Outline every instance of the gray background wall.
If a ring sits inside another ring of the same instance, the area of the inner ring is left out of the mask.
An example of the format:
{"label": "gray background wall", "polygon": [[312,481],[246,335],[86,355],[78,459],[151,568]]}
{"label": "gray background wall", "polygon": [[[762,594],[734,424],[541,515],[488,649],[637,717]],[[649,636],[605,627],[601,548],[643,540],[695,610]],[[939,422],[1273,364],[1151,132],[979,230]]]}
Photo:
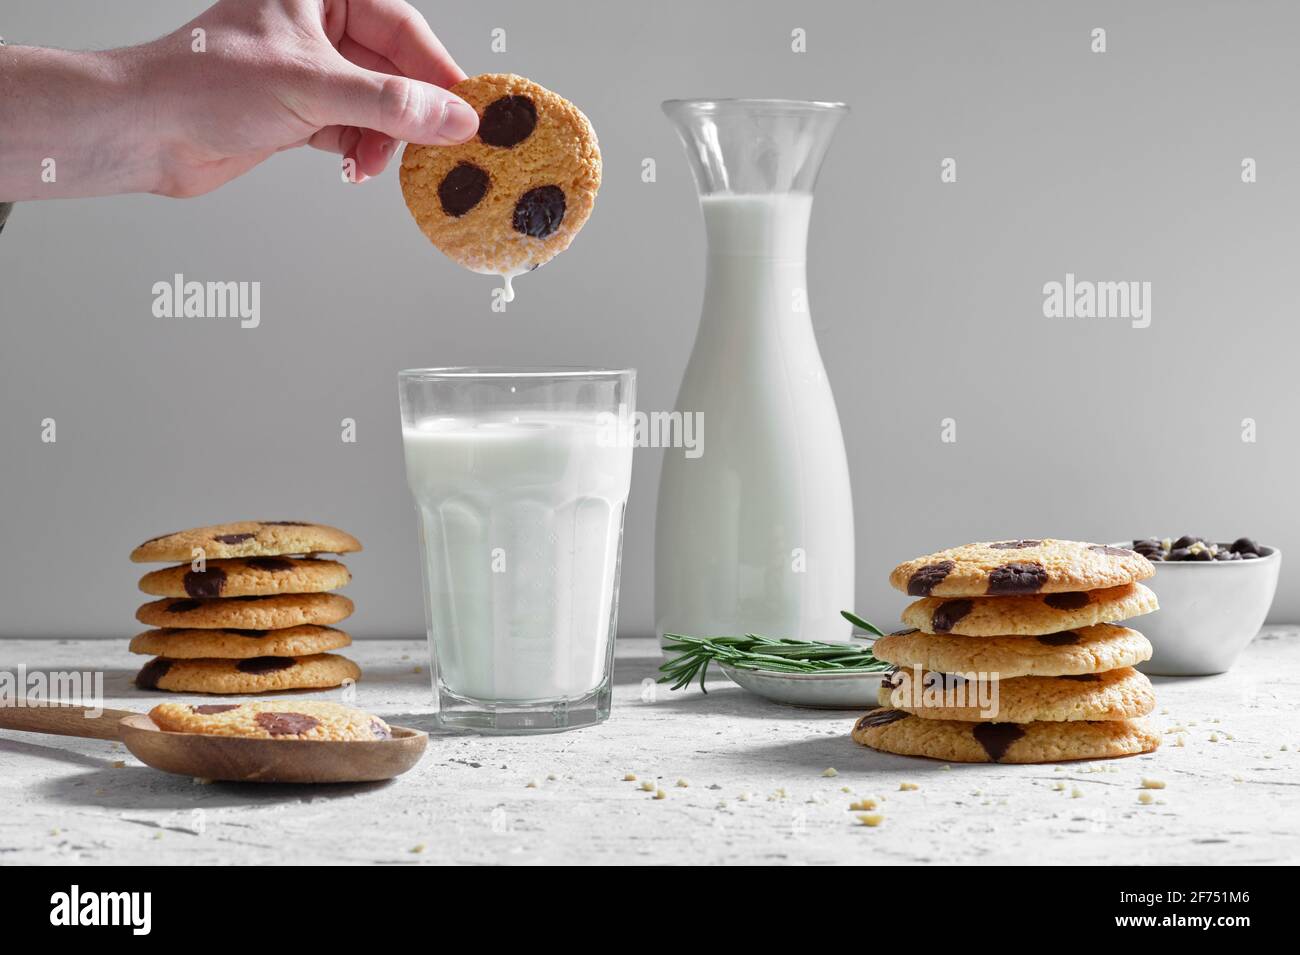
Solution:
{"label": "gray background wall", "polygon": [[[130,634],[139,569],[126,555],[139,540],[188,525],[239,518],[309,518],[335,523],[362,537],[368,549],[352,561],[359,637],[422,631],[414,526],[403,478],[394,372],[414,365],[604,363],[638,366],[642,408],[671,408],[697,323],[702,281],[703,232],[682,150],[657,105],[664,97],[745,96],[841,99],[853,104],[820,179],[810,250],[813,316],[845,428],[855,491],[859,610],[887,622],[904,603],[883,581],[896,561],[964,540],[1045,535],[1105,540],[1157,533],[1249,534],[1296,553],[1300,532],[1292,499],[1300,455],[1296,434],[1296,224],[1300,219],[1300,11],[1287,3],[578,3],[418,4],[468,72],[519,71],[571,98],[592,117],[605,155],[605,179],[595,215],[570,251],[519,284],[519,297],[504,316],[489,311],[492,280],[457,270],[420,236],[403,206],[394,171],[358,188],[338,183],[336,158],[307,150],[278,156],[242,180],[196,201],[137,197],[21,204],[0,240],[0,632],[7,636]],[[177,0],[6,2],[0,30],[9,41],[86,48],[131,44],[171,30],[205,5]],[[195,279],[262,281],[262,327],[152,318],[150,286],[179,272]],[[1083,278],[1152,281],[1153,324],[1044,319],[1041,287],[1070,271]],[[626,541],[623,632],[651,631],[653,511],[661,451],[638,451]],[[1291,558],[1272,619],[1300,620],[1297,558]],[[1106,27],[1110,52],[1089,53],[1089,31]],[[1258,159],[1259,183],[1240,183],[1242,157]],[[508,54],[489,52],[491,28],[507,29]],[[957,158],[958,183],[940,184],[939,162]],[[41,444],[39,421],[57,418],[58,443]],[[807,29],[808,53],[789,52],[791,28]],[[357,444],[338,440],[343,416],[358,420]],[[940,443],[940,419],[956,417],[958,442]],[[1240,441],[1241,418],[1258,420],[1258,442]],[[658,160],[658,182],[640,182],[642,158]]]}

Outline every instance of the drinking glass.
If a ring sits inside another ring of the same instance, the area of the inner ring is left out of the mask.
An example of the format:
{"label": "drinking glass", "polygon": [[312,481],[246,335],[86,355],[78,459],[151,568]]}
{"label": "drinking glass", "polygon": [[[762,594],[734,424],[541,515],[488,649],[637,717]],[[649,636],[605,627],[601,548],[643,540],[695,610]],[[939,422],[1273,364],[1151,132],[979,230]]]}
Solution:
{"label": "drinking glass", "polygon": [[399,385],[407,479],[417,511],[433,687],[441,725],[485,732],[548,732],[594,724],[608,718],[617,616],[622,533],[632,465],[635,371],[576,368],[438,368],[400,371]]}

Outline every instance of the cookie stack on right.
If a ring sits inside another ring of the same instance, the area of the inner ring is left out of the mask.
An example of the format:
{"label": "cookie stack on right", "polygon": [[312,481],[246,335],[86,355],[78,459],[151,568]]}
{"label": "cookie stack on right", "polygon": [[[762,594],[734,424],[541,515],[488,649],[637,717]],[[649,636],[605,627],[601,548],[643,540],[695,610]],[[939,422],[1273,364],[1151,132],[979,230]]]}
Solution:
{"label": "cookie stack on right", "polygon": [[362,550],[357,539],[334,527],[298,521],[248,521],[190,529],[150,539],[131,552],[135,562],[186,562],[145,574],[138,583],[142,592],[162,598],[143,604],[135,614],[140,622],[155,628],[139,634],[131,640],[131,652],[155,656],[136,676],[136,685],[143,689],[216,694],[249,694],[296,689],[322,689],[360,678],[360,669],[350,659],[328,652],[351,644],[350,635],[333,626],[353,613],[352,600],[332,592],[350,582],[351,574],[341,562],[318,558],[321,553],[338,554]]}
{"label": "cookie stack on right", "polygon": [[910,628],[878,639],[873,648],[878,659],[896,665],[880,691],[881,707],[859,718],[852,735],[857,742],[881,751],[958,762],[1038,763],[1132,755],[1156,750],[1160,737],[1144,719],[1155,707],[1151,682],[1133,666],[1151,657],[1151,646],[1143,635],[1119,622],[1158,609],[1155,595],[1139,581],[1154,575],[1153,565],[1135,551],[1098,544],[1044,539],[969,544],[903,563],[890,574],[891,585],[917,598],[901,615]]}

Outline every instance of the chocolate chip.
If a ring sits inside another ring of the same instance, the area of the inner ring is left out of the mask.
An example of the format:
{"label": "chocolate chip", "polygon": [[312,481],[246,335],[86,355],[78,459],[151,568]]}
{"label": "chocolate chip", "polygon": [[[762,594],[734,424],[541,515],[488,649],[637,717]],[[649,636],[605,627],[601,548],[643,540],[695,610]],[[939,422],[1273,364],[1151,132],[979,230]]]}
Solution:
{"label": "chocolate chip", "polygon": [[280,557],[255,557],[246,559],[245,563],[251,567],[270,572],[279,572],[288,571],[294,569],[294,564],[291,560]]}
{"label": "chocolate chip", "polygon": [[919,632],[918,628],[913,627],[909,628],[901,629],[890,633],[889,636],[903,636],[913,634]]}
{"label": "chocolate chip", "polygon": [[1022,540],[1015,540],[992,543],[987,546],[993,549],[1005,550],[1016,549],[1023,549],[1040,546],[1043,541],[1039,540],[1020,539]]}
{"label": "chocolate chip", "polygon": [[168,673],[173,664],[172,660],[159,657],[152,660],[145,664],[137,675],[135,681],[137,687],[143,689],[157,689],[160,679]]}
{"label": "chocolate chip", "polygon": [[906,711],[884,708],[874,709],[861,717],[858,721],[855,728],[859,730],[869,727],[883,726],[904,719],[909,715]]}
{"label": "chocolate chip", "polygon": [[513,228],[518,232],[536,238],[545,238],[553,234],[560,226],[565,213],[566,201],[564,193],[557,185],[546,185],[526,191],[516,203],[513,215]]}
{"label": "chocolate chip", "polygon": [[944,560],[923,566],[913,573],[908,580],[907,593],[912,596],[929,596],[933,590],[951,571],[956,566],[952,560]]}
{"label": "chocolate chip", "polygon": [[442,211],[451,217],[461,217],[480,203],[488,189],[490,178],[486,171],[472,163],[460,162],[450,171],[438,186],[438,195]]}
{"label": "chocolate chip", "polygon": [[1086,674],[1068,675],[1061,675],[1059,679],[1069,680],[1079,682],[1100,682],[1102,678],[1099,674],[1091,673]]}
{"label": "chocolate chip", "polygon": [[973,609],[973,601],[969,599],[955,599],[943,601],[932,613],[931,623],[935,632],[942,633],[947,633],[964,617]]}
{"label": "chocolate chip", "polygon": [[320,721],[316,718],[305,714],[292,712],[258,712],[254,718],[256,723],[272,736],[299,735],[306,733],[320,725]]}
{"label": "chocolate chip", "polygon": [[236,665],[236,669],[240,672],[259,675],[278,671],[290,668],[296,663],[293,657],[263,656],[241,660]]}
{"label": "chocolate chip", "polygon": [[370,724],[371,730],[374,736],[378,739],[392,739],[392,732],[385,726],[377,720],[372,720]]}
{"label": "chocolate chip", "polygon": [[1038,562],[1018,562],[1003,565],[993,570],[989,575],[987,593],[993,595],[1005,595],[1037,593],[1047,581],[1048,575],[1044,567]]}
{"label": "chocolate chip", "polygon": [[1187,548],[1196,543],[1206,543],[1205,538],[1188,535],[1183,535],[1173,542],[1171,546],[1175,549],[1183,548]]}
{"label": "chocolate chip", "polygon": [[293,521],[262,521],[258,522],[264,526],[297,526],[301,527],[312,526],[309,522]]}
{"label": "chocolate chip", "polygon": [[186,613],[197,609],[202,606],[201,601],[196,599],[178,599],[169,603],[165,609],[165,612],[172,613]]}
{"label": "chocolate chip", "polygon": [[191,706],[192,711],[197,714],[204,715],[210,715],[230,711],[238,708],[239,704],[203,704],[199,705]]}
{"label": "chocolate chip", "polygon": [[256,533],[233,533],[235,534],[216,535],[213,539],[218,542],[231,545],[242,543],[254,538]]}
{"label": "chocolate chip", "polygon": [[183,580],[184,591],[192,597],[199,598],[218,597],[224,589],[227,579],[227,575],[224,570],[216,567],[211,567],[202,572],[189,571],[185,573]]}
{"label": "chocolate chip", "polygon": [[1068,592],[1045,595],[1043,599],[1047,606],[1060,610],[1072,610],[1079,609],[1087,605],[1090,599],[1086,592]]}
{"label": "chocolate chip", "polygon": [[1061,646],[1074,645],[1079,642],[1079,635],[1073,631],[1064,631],[1055,633],[1036,636],[1041,644],[1049,646]]}
{"label": "chocolate chip", "polygon": [[487,145],[506,148],[514,146],[528,138],[534,130],[537,122],[537,110],[532,98],[521,95],[508,95],[495,100],[483,111],[479,126],[479,138]]}
{"label": "chocolate chip", "polygon": [[1014,742],[1024,736],[1025,732],[1019,725],[1012,723],[981,723],[974,726],[973,735],[993,762],[999,762]]}
{"label": "chocolate chip", "polygon": [[1246,537],[1241,537],[1232,543],[1230,549],[1231,553],[1244,554],[1248,553],[1258,555],[1261,553],[1259,545],[1253,539]]}
{"label": "chocolate chip", "polygon": [[1108,545],[1090,545],[1089,550],[1095,553],[1107,556],[1126,557],[1134,556],[1134,551],[1122,548],[1119,548]]}

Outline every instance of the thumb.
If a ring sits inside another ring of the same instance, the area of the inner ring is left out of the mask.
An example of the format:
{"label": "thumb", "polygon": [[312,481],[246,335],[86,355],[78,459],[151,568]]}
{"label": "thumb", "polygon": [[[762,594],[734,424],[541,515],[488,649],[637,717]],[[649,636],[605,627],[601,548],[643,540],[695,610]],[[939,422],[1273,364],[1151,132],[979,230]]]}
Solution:
{"label": "thumb", "polygon": [[376,130],[397,140],[432,145],[448,145],[463,142],[476,134],[479,119],[474,109],[457,96],[435,85],[406,77],[350,67],[327,81],[313,112],[321,121],[322,126],[334,125],[353,126]]}

